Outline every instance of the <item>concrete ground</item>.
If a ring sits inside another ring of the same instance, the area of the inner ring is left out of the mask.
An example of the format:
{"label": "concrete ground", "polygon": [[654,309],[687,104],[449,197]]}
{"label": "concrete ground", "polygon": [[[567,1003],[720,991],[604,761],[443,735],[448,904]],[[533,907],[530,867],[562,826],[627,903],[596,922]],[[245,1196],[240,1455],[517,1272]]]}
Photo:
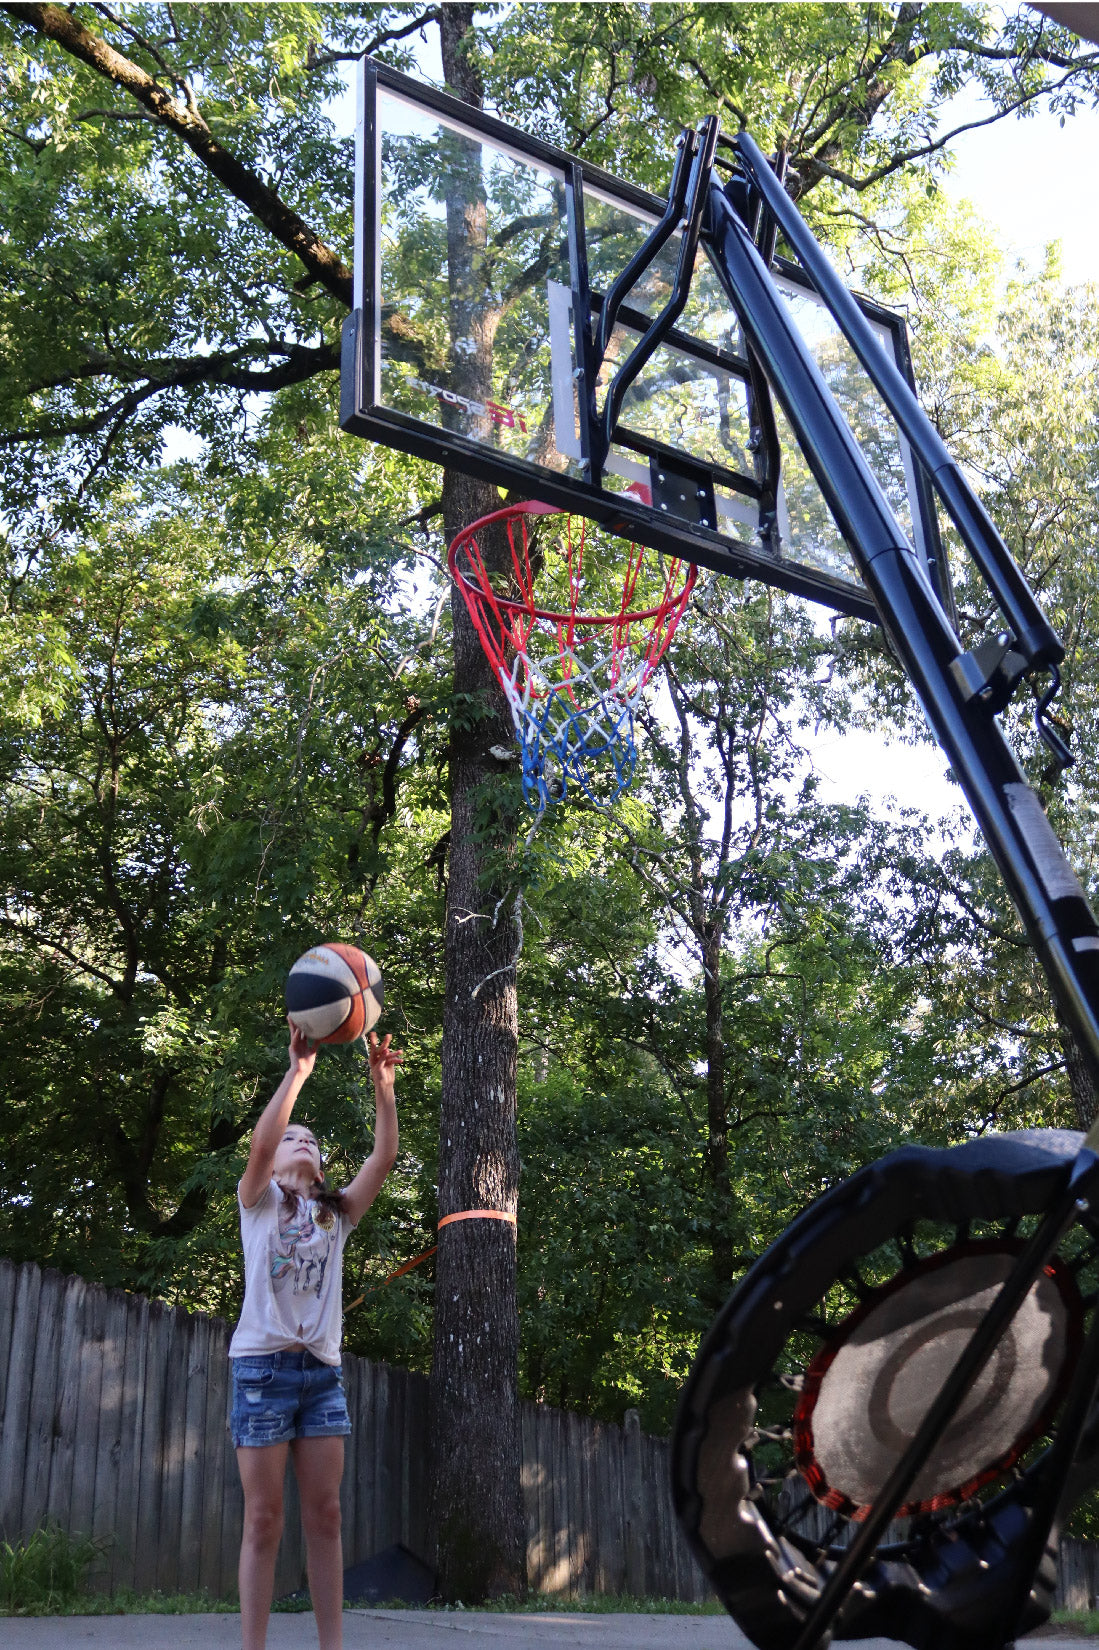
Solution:
{"label": "concrete ground", "polygon": [[[469,1611],[347,1610],[344,1619],[344,1650],[567,1650],[710,1650],[750,1650],[749,1642],[728,1618],[715,1616],[558,1614],[501,1614]],[[240,1650],[239,1616],[230,1614],[23,1618],[0,1618],[1,1650],[186,1650]],[[316,1643],[312,1620],[301,1614],[278,1614],[271,1617],[268,1650],[307,1650]],[[1023,1641],[1052,1650],[1096,1650],[1097,1640],[1058,1638]],[[858,1640],[859,1650],[901,1650],[894,1640]]]}

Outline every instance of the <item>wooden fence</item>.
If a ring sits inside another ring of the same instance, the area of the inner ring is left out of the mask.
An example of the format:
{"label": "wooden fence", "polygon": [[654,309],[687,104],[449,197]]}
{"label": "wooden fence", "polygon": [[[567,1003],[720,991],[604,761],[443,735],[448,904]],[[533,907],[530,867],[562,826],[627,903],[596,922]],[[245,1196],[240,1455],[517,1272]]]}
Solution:
{"label": "wooden fence", "polygon": [[[243,1500],[227,1426],[229,1328],[224,1322],[0,1258],[0,1539],[17,1542],[51,1519],[71,1533],[105,1538],[105,1555],[90,1579],[97,1587],[234,1595]],[[709,1591],[680,1534],[669,1500],[667,1442],[643,1435],[634,1411],[621,1428],[544,1406],[523,1404],[522,1447],[530,1585],[556,1594],[619,1593],[699,1600]],[[346,1560],[353,1563],[399,1541],[421,1556],[427,1552],[427,1378],[348,1355],[344,1363],[346,1392],[354,1430],[342,1494]],[[1074,1610],[1092,1606],[1099,1592],[1099,1544],[1067,1540],[1061,1546],[1058,1604]],[[287,1518],[277,1577],[277,1592],[294,1591],[305,1578],[293,1473],[287,1480]]]}
{"label": "wooden fence", "polygon": [[[98,1587],[234,1595],[243,1500],[227,1426],[229,1326],[221,1321],[0,1258],[0,1539],[17,1542],[50,1520],[74,1534],[105,1538],[107,1549],[91,1580]],[[534,1404],[522,1405],[523,1486],[527,1519],[529,1581],[534,1589],[558,1594],[623,1593],[691,1599],[706,1597],[707,1587],[680,1535],[669,1500],[667,1442],[642,1435],[635,1411],[621,1428]],[[428,1414],[426,1377],[349,1356],[344,1361],[346,1393],[354,1431],[342,1493],[345,1557],[349,1565],[397,1542],[426,1555]],[[303,1585],[305,1566],[292,1472],[287,1483],[287,1519],[275,1589],[282,1594]]]}

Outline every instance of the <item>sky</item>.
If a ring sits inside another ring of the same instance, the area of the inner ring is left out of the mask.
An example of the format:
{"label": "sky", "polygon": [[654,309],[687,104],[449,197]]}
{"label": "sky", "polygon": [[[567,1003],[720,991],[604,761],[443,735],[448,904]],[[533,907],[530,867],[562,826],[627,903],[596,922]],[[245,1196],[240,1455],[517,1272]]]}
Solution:
{"label": "sky", "polygon": [[[1033,264],[1040,262],[1046,244],[1056,240],[1061,242],[1064,276],[1067,282],[1099,281],[1099,111],[1086,109],[1067,119],[1063,128],[1056,116],[1041,113],[1029,119],[1011,118],[961,136],[955,148],[955,165],[947,187],[953,197],[969,199],[997,231],[997,239],[1005,248]],[[954,107],[965,118],[981,118],[982,108],[975,100],[956,99]]]}

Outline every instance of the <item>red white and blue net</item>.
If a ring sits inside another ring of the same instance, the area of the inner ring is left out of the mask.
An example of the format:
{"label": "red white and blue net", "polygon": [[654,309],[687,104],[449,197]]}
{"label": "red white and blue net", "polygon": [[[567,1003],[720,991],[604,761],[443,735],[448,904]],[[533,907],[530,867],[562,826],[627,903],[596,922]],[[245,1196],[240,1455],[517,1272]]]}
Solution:
{"label": "red white and blue net", "polygon": [[522,758],[524,796],[540,812],[576,784],[598,806],[611,805],[631,783],[636,767],[635,714],[646,686],[664,655],[690,600],[698,569],[629,543],[623,560],[622,542],[581,517],[526,501],[491,513],[459,533],[450,548],[449,565],[482,645],[508,701]]}

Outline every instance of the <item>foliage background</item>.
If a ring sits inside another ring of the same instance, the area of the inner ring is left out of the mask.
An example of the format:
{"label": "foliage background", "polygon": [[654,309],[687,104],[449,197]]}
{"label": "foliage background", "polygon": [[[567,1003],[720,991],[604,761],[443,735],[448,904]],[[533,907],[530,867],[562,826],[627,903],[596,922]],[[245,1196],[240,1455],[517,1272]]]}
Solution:
{"label": "foliage background", "polygon": [[[361,937],[386,969],[387,1023],[410,1053],[401,1084],[402,1156],[348,1260],[348,1345],[371,1356],[422,1369],[431,1356],[432,1263],[385,1287],[387,1273],[434,1241],[450,720],[455,717],[436,472],[337,435],[335,367],[342,276],[315,255],[306,265],[273,236],[261,214],[289,201],[319,242],[350,262],[350,139],[333,121],[342,63],[368,45],[404,68],[437,15],[404,6],[76,6],[75,17],[144,67],[268,192],[248,211],[177,131],[5,7],[0,32],[7,98],[0,246],[0,442],[4,576],[0,671],[0,996],[7,1031],[0,1105],[0,1251],[233,1317],[240,1295],[234,1193],[253,1119],[283,1070],[282,981],[291,960],[317,936]],[[648,1430],[666,1430],[697,1339],[737,1273],[811,1197],[903,1137],[944,1144],[985,1128],[1077,1123],[1062,1033],[997,880],[963,822],[822,801],[811,750],[817,730],[867,725],[904,742],[926,737],[896,668],[869,626],[827,622],[777,594],[710,582],[675,648],[632,798],[614,813],[562,808],[548,817],[523,863],[526,943],[520,962],[521,1378],[525,1393],[615,1419],[635,1403]],[[1094,70],[1070,35],[976,7],[528,5],[480,11],[473,45],[500,114],[658,189],[675,129],[715,106],[796,153],[804,208],[858,282],[909,313],[923,395],[1070,643],[1062,706],[1082,758],[1049,805],[1088,884],[1095,883],[1096,306],[1093,291],[1065,291],[1055,266],[1012,274],[997,266],[985,229],[941,199],[934,114],[953,87],[978,79],[1004,108],[1094,98]],[[354,1051],[325,1053],[306,1100],[338,1178],[353,1171],[371,1135],[364,1061]],[[955,557],[965,634],[984,633],[983,593]],[[1042,759],[1021,719],[1019,749],[1039,783]]]}

